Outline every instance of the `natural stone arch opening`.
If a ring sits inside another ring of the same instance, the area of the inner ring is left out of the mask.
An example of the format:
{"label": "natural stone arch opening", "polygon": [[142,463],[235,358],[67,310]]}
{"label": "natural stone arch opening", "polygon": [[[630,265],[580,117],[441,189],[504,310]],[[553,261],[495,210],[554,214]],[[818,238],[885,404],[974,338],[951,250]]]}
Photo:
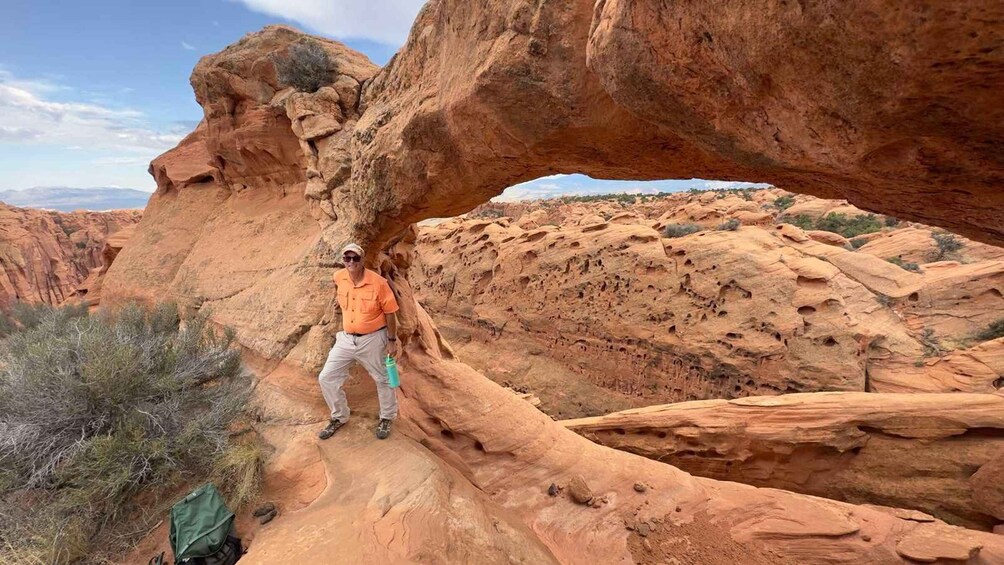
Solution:
{"label": "natural stone arch opening", "polygon": [[[454,215],[520,181],[557,172],[577,171],[604,178],[717,178],[772,183],[788,190],[832,198],[844,197],[860,207],[950,228],[981,241],[1000,241],[1002,231],[989,209],[1004,208],[1004,195],[994,188],[1003,175],[993,147],[1001,135],[980,124],[1003,111],[991,95],[993,79],[984,75],[979,87],[960,90],[936,84],[927,64],[956,61],[963,51],[980,53],[970,63],[951,65],[951,73],[968,77],[980,60],[995,66],[1001,57],[981,50],[988,38],[965,38],[962,23],[953,34],[963,47],[956,52],[945,44],[922,7],[904,15],[915,27],[886,27],[884,36],[866,31],[850,7],[779,10],[764,21],[754,6],[740,18],[710,22],[683,5],[656,8],[611,1],[597,4],[582,2],[532,8],[516,2],[490,8],[437,1],[424,7],[406,47],[367,88],[367,115],[357,125],[366,143],[354,153],[353,185],[365,192],[408,185],[416,196],[399,195],[372,227],[375,242],[390,238],[382,224],[410,224],[435,207],[440,215]],[[822,54],[789,47],[812,36],[828,56],[826,70],[810,80],[804,73]],[[944,10],[943,23],[976,11],[995,18],[999,9],[973,4]],[[777,31],[777,45],[763,46],[754,39],[758,25]],[[817,37],[816,17],[847,22]],[[850,76],[857,98],[847,99],[832,87],[845,84]],[[908,59],[893,53],[900,42],[912,44]],[[921,130],[907,141],[894,123]],[[481,26],[455,27],[450,21],[479,21]],[[908,194],[922,194],[928,205],[918,206]],[[937,110],[950,98],[957,113]],[[473,47],[461,57],[453,56],[460,45]],[[696,88],[702,80],[718,89]],[[369,171],[358,177],[357,164]]]}

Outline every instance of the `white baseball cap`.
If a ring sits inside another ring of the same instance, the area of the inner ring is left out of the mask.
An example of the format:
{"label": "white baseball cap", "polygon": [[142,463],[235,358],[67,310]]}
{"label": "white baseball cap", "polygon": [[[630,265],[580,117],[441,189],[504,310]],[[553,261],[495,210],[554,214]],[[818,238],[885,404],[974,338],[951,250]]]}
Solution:
{"label": "white baseball cap", "polygon": [[352,252],[357,254],[358,256],[363,257],[364,253],[362,247],[355,243],[350,243],[343,247],[342,252],[343,256],[347,252]]}

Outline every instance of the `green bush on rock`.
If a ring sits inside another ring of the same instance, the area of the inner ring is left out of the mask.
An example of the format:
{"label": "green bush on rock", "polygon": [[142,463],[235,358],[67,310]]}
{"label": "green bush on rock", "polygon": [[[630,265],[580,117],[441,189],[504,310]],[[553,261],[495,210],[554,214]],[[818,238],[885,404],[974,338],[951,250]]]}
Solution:
{"label": "green bush on rock", "polygon": [[216,331],[203,315],[181,324],[174,304],[163,304],[150,310],[133,304],[113,315],[105,311],[89,317],[84,310],[37,307],[17,313],[18,325],[0,344],[0,560],[70,563],[85,557],[92,562],[94,549],[115,551],[111,538],[126,544],[128,537],[115,532],[138,510],[134,500],[143,492],[155,496],[164,489],[207,479],[211,475],[242,478],[233,485],[222,484],[223,490],[239,489],[243,502],[253,496],[261,472],[261,451],[254,452],[254,443],[231,438],[234,425],[244,413],[251,389],[249,380],[243,376],[233,330]]}

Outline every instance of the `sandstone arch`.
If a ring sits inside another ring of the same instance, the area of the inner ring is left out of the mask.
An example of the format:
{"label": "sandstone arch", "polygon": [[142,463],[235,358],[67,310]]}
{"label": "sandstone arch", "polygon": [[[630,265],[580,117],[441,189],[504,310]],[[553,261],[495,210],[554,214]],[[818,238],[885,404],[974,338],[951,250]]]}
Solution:
{"label": "sandstone arch", "polygon": [[[649,11],[642,4],[617,0],[486,4],[456,0],[433,0],[421,12],[405,48],[381,71],[339,44],[324,42],[339,66],[335,84],[310,96],[281,90],[275,82],[271,57],[302,37],[290,29],[273,26],[199,62],[191,80],[207,116],[194,133],[150,166],[159,185],[136,236],[107,272],[104,299],[174,296],[191,308],[211,307],[215,320],[237,326],[243,345],[264,358],[309,370],[319,363],[338,319],[330,307],[331,251],[350,238],[389,252],[371,264],[392,278],[402,278],[409,258],[412,221],[463,212],[514,183],[545,174],[573,171],[609,178],[705,177],[772,181],[790,189],[846,198],[861,206],[952,227],[982,241],[1004,241],[996,215],[1004,203],[993,187],[1002,174],[993,149],[1001,133],[976,124],[999,122],[1000,110],[990,93],[1002,55],[979,50],[994,38],[992,26],[961,23],[961,12],[980,13],[983,21],[1000,21],[1000,7],[971,1],[937,19],[917,7],[894,13],[878,3],[854,10],[835,4],[787,7],[775,20],[753,7],[717,24],[704,14],[719,13],[715,2]],[[673,468],[596,446],[564,429],[457,361],[404,285],[400,284],[412,380],[402,390],[411,435],[522,523],[516,534],[563,562],[627,562],[644,558],[637,534],[624,529],[627,518],[663,523],[671,536],[697,524],[711,535],[691,538],[694,559],[711,556],[729,544],[744,543],[752,561],[888,562],[902,559],[970,558],[988,563],[1004,559],[1004,542],[993,536],[810,497],[694,478]],[[310,371],[285,381],[266,378],[263,389],[284,421],[303,421],[310,413]],[[581,473],[613,503],[596,510],[556,503],[543,492],[548,483]],[[986,34],[965,41],[966,55],[941,54],[938,41],[901,45],[921,19]],[[941,87],[935,100],[914,98],[915,91],[935,80],[924,65],[947,57],[953,77],[969,77],[974,87],[961,93]],[[919,112],[926,139],[913,135],[892,146],[883,136]],[[889,72],[889,61],[899,58],[901,90],[866,88],[867,79]],[[798,52],[779,86],[763,82],[782,48]],[[845,91],[825,91],[866,56],[880,62],[854,74]],[[742,63],[734,85],[726,88],[721,71],[705,73],[716,62]],[[708,51],[724,25],[738,34],[731,51]],[[641,480],[655,488],[650,505],[632,496],[631,482]],[[835,68],[815,78],[797,73],[799,60]],[[845,64],[830,57],[859,43],[870,47]],[[263,563],[280,548],[259,546],[246,558]],[[764,25],[794,30],[766,40],[755,35]],[[699,63],[689,72],[664,74],[689,56]],[[396,545],[394,558],[416,560],[415,547]],[[890,40],[891,48],[863,38],[867,33]],[[825,22],[838,22],[835,31],[815,32]],[[390,522],[390,531],[406,533],[404,522]],[[487,513],[505,522],[502,510],[490,508]],[[938,193],[923,192],[932,184],[946,187]],[[819,123],[824,135],[808,133]]]}

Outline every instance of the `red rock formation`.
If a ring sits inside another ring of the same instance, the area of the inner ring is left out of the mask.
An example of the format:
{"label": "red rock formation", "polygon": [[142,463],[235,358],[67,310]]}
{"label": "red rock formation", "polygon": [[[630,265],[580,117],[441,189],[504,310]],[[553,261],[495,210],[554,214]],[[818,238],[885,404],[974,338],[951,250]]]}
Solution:
{"label": "red rock formation", "polygon": [[[502,334],[516,335],[600,387],[652,403],[787,392],[833,390],[990,392],[997,388],[1002,369],[994,342],[969,349],[967,339],[1004,315],[1004,300],[995,293],[1004,287],[1004,262],[926,264],[922,274],[909,272],[873,255],[818,240],[830,232],[804,232],[788,224],[770,228],[742,227],[736,231],[710,230],[680,238],[662,238],[642,209],[629,205],[607,221],[585,217],[595,204],[543,206],[522,216],[515,225],[507,219],[453,220],[422,228],[418,241],[418,258],[410,275],[422,304],[438,317],[448,315],[471,331],[488,330],[480,339],[495,340]],[[669,210],[649,209],[659,227],[671,220],[693,219],[715,225],[741,210],[742,199],[717,199],[722,211],[709,216],[697,210],[704,204],[672,196]],[[556,224],[539,227],[535,218],[545,214]],[[493,360],[468,359],[478,367],[493,364]]]}
{"label": "red rock formation", "polygon": [[101,301],[101,291],[106,273],[120,252],[128,243],[135,232],[137,224],[133,224],[109,235],[104,242],[101,253],[101,266],[92,269],[87,278],[75,291],[70,301],[79,301],[91,307],[99,305]]}
{"label": "red rock formation", "polygon": [[817,495],[832,499],[916,509],[956,524],[988,530],[1004,520],[1004,485],[987,479],[1004,463],[1004,395],[934,394],[910,395],[850,393],[825,393],[724,400],[709,400],[642,408],[597,417],[563,421],[564,425],[601,444],[642,455],[701,476]]}
{"label": "red rock formation", "polygon": [[102,265],[102,247],[107,237],[138,222],[141,215],[141,211],[79,212],[65,213],[13,207],[0,203],[0,262],[3,268],[3,275],[0,279],[0,309],[6,310],[15,302],[60,304],[72,296],[76,287],[84,281],[89,271]]}
{"label": "red rock formation", "polygon": [[642,5],[618,0],[565,2],[531,7],[519,2],[485,5],[445,0],[426,5],[406,46],[368,88],[353,167],[353,190],[376,196],[358,230],[380,244],[405,225],[434,213],[447,216],[468,210],[516,182],[559,172],[582,172],[598,178],[722,178],[771,182],[785,189],[847,200],[859,207],[945,227],[983,241],[1002,242],[1004,231],[994,211],[1004,206],[1004,195],[996,188],[1004,174],[996,149],[1003,140],[992,126],[1004,111],[995,95],[1002,60],[991,30],[1004,19],[1004,8],[976,0],[944,6],[914,5],[894,12],[877,0],[853,6],[836,2],[778,7],[755,4],[739,7],[723,3]]}
{"label": "red rock formation", "polygon": [[[176,297],[192,307],[210,307],[215,320],[236,326],[243,345],[269,359],[309,368],[318,367],[338,318],[331,305],[332,250],[350,238],[389,254],[370,253],[370,264],[395,281],[402,305],[401,329],[408,351],[401,395],[408,436],[422,445],[421,457],[437,457],[431,484],[442,484],[441,461],[492,499],[476,513],[494,518],[482,553],[490,560],[509,559],[497,547],[526,548],[516,559],[536,555],[541,543],[559,563],[652,561],[662,545],[647,548],[625,524],[640,521],[664,525],[667,533],[703,530],[707,535],[688,537],[695,562],[710,561],[721,547],[743,545],[751,562],[808,561],[882,562],[973,555],[986,562],[1004,559],[1004,542],[992,535],[906,520],[881,511],[777,491],[694,478],[669,466],[599,447],[563,428],[525,402],[455,360],[404,279],[411,253],[410,222],[468,210],[512,183],[557,171],[579,170],[604,176],[645,177],[691,175],[752,178],[777,173],[777,179],[829,180],[825,173],[806,172],[806,158],[762,166],[727,148],[712,149],[688,130],[657,125],[624,96],[630,91],[606,72],[615,51],[601,41],[618,37],[605,23],[620,6],[615,2],[597,5],[595,26],[593,2],[480,4],[453,0],[432,1],[422,11],[406,47],[379,74],[358,55],[324,41],[339,70],[331,75],[343,121],[338,120],[329,90],[300,97],[273,88],[273,56],[300,37],[284,28],[269,28],[200,63],[192,80],[207,113],[203,127],[152,165],[160,185],[135,236],[107,271],[103,297]],[[271,373],[260,388],[267,415],[278,423],[322,418],[311,374],[280,378]],[[410,523],[400,514],[374,528],[374,514],[330,534],[340,540],[383,539],[392,559],[418,561],[429,557],[429,547],[410,542]],[[570,480],[580,474],[607,504],[587,508],[547,496],[547,484]],[[994,207],[1000,201],[979,180],[965,185],[978,193],[938,192],[964,209],[976,200]],[[275,537],[267,547],[253,544],[247,560],[262,562],[293,551],[298,539]],[[1000,237],[984,212],[941,219],[972,231],[985,226],[984,239]],[[875,193],[916,186],[913,179],[880,182],[855,169]],[[387,499],[410,502],[411,484],[403,476],[386,484]],[[201,155],[208,152],[211,163],[194,176],[184,155]],[[638,480],[650,485],[655,495],[643,498],[631,487]],[[509,528],[501,512],[513,513],[526,527]],[[359,507],[379,508],[381,503],[360,492]],[[476,500],[472,490],[461,488],[457,501]],[[425,523],[431,531],[455,532],[442,524]],[[927,173],[923,185],[950,178]],[[354,100],[352,84],[363,84],[361,100]],[[295,189],[305,180],[306,204]],[[184,179],[183,187],[163,179]],[[334,441],[321,450],[338,450]]]}

